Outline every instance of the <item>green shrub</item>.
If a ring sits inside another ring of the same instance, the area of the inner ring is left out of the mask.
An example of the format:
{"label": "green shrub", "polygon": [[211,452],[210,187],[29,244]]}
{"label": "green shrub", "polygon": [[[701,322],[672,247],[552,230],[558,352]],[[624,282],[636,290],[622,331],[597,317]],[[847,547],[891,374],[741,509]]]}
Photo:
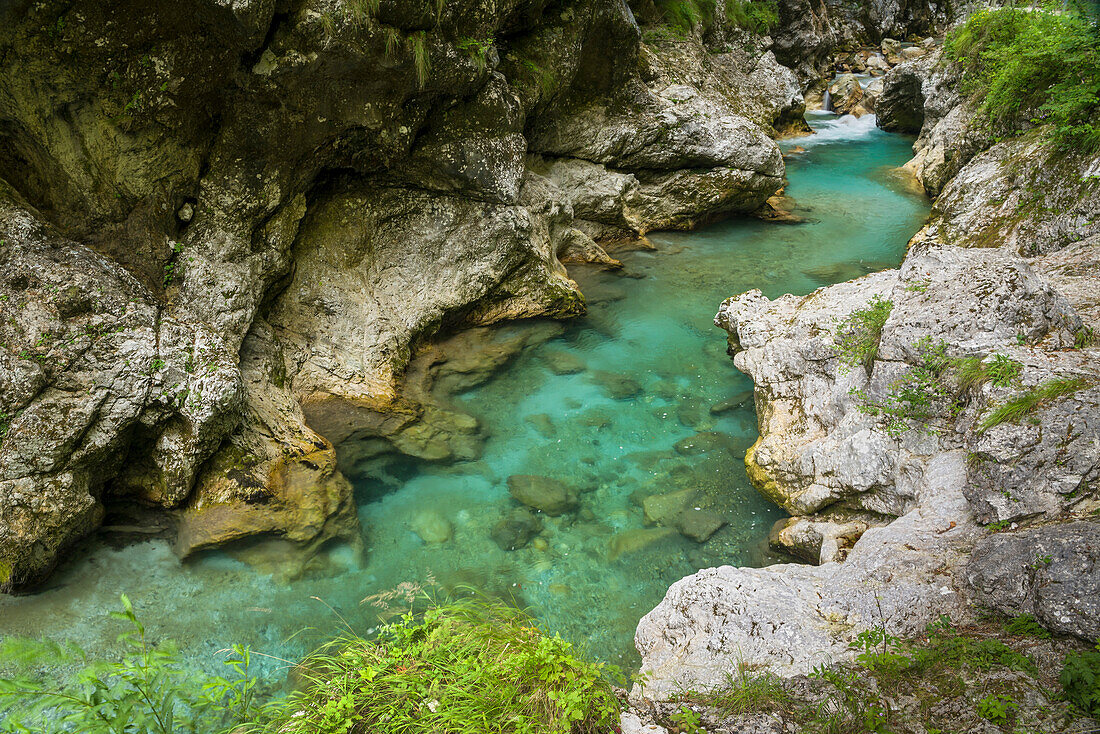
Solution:
{"label": "green shrub", "polygon": [[983,432],[1004,422],[1017,422],[1043,405],[1056,399],[1090,387],[1092,382],[1084,378],[1062,378],[1049,380],[1015,396],[993,410],[979,426],[978,431]]}
{"label": "green shrub", "polygon": [[1019,707],[1015,700],[1008,696],[1000,695],[989,695],[979,700],[976,709],[981,717],[996,724],[1006,724],[1015,714]]}
{"label": "green shrub", "polygon": [[725,9],[727,19],[733,26],[764,35],[771,31],[779,22],[778,6],[775,0],[726,0]]}
{"label": "green shrub", "polygon": [[1070,654],[1066,658],[1060,679],[1066,699],[1091,716],[1100,716],[1100,643],[1096,650]]}
{"label": "green shrub", "polygon": [[[1050,126],[1056,138],[1064,147],[1100,151],[1100,38],[1094,21],[1085,13],[1077,11],[1055,12],[1004,7],[980,9],[950,34],[945,45],[946,56],[963,66],[962,88],[964,92],[982,99],[982,109],[989,122],[999,128],[1015,131],[1023,115]],[[1063,2],[1056,2],[1050,9],[1061,9]]]}
{"label": "green shrub", "polygon": [[877,356],[882,330],[893,308],[893,302],[876,294],[865,308],[854,311],[837,326],[835,346],[842,366],[849,367],[862,364],[869,374],[874,360]]}
{"label": "green shrub", "polygon": [[850,394],[857,399],[857,411],[882,419],[885,432],[893,436],[898,436],[911,428],[911,423],[927,424],[938,416],[955,416],[962,407],[946,378],[946,374],[953,361],[946,353],[946,345],[942,343],[934,344],[930,337],[923,337],[915,346],[918,352],[920,361],[907,372],[892,382],[882,400],[874,400],[863,390],[853,389]]}
{"label": "green shrub", "polygon": [[697,28],[708,28],[714,21],[716,11],[721,7],[729,23],[735,27],[762,34],[770,31],[778,22],[778,7],[775,0],[654,0],[654,4],[661,22],[681,36]]}
{"label": "green shrub", "polygon": [[298,668],[306,689],[290,698],[267,723],[267,730],[284,734],[329,734],[379,731],[460,734],[465,732],[575,734],[604,731],[617,722],[619,709],[602,664],[588,662],[559,637],[546,635],[521,611],[501,605],[467,602],[432,608],[419,619],[409,615],[383,629],[377,639],[370,641],[351,635],[340,637],[305,659]]}
{"label": "green shrub", "polygon": [[151,645],[127,598],[122,596],[123,609],[110,615],[128,622],[128,631],[118,638],[126,652],[118,662],[90,662],[79,647],[8,638],[0,648],[0,662],[21,667],[76,667],[76,673],[62,678],[46,674],[0,679],[0,732],[105,734],[211,734],[234,731],[237,723],[255,718],[260,712],[254,696],[256,679],[249,675],[250,652],[244,648],[234,648],[234,656],[226,662],[232,671],[231,678],[204,675],[184,667],[173,644]]}
{"label": "green shrub", "polygon": [[1050,632],[1041,626],[1032,614],[1023,614],[1012,618],[1004,623],[1004,630],[1010,634],[1036,637],[1048,640],[1051,636]]}

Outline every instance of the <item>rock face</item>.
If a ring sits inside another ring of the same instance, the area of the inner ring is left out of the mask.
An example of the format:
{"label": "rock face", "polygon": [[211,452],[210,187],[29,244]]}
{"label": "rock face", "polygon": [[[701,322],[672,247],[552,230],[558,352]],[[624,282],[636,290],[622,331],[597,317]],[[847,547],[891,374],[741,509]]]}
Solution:
{"label": "rock face", "polygon": [[1060,634],[1073,635],[1091,643],[1100,637],[1100,524],[1093,522],[1074,522],[1068,524],[1036,528],[1018,532],[990,535],[977,544],[967,566],[966,576],[979,602],[1007,615],[1031,614],[1045,627]]}
{"label": "rock face", "polygon": [[444,370],[417,355],[440,335],[513,318],[583,314],[584,300],[560,260],[617,264],[598,243],[754,210],[781,186],[784,165],[770,134],[797,122],[803,105],[797,78],[752,33],[728,37],[714,64],[697,37],[688,51],[645,45],[630,7],[615,0],[574,0],[552,7],[524,0],[491,7],[478,0],[448,3],[437,12],[385,0],[377,7],[335,0],[201,2],[188,6],[95,0],[74,5],[51,1],[0,9],[0,294],[5,315],[0,350],[0,589],[26,588],[44,577],[68,544],[94,530],[107,504],[137,502],[174,511],[181,555],[255,534],[271,535],[306,557],[333,539],[361,542],[350,488],[337,467],[334,447],[354,439],[360,447],[341,458],[344,467],[375,451],[399,451],[434,461],[477,455],[477,420],[431,400],[426,387]]}
{"label": "rock face", "polygon": [[[890,634],[914,634],[941,611],[962,622],[977,602],[1011,615],[1030,613],[1055,632],[1095,638],[1096,523],[1080,521],[1100,506],[1100,347],[1096,347],[1100,261],[1095,221],[1097,157],[1056,152],[1038,130],[996,143],[971,124],[975,111],[952,91],[957,70],[922,57],[891,70],[878,106],[880,120],[899,129],[923,128],[909,167],[937,199],[929,223],[912,239],[903,266],[818,290],[806,297],[784,296],[773,301],[754,290],[724,301],[714,323],[726,330],[736,366],[754,379],[760,438],[745,456],[749,476],[760,491],[795,516],[775,528],[771,543],[822,565],[708,569],[679,581],[638,627],[636,641],[648,679],[634,696],[664,697],[680,688],[720,685],[736,660],[790,674],[851,654],[847,644],[860,630],[883,625]],[[854,354],[845,335],[862,334],[869,346]],[[1024,529],[992,536],[981,524],[1001,529],[1013,525]],[[852,315],[877,313],[873,329]]]}

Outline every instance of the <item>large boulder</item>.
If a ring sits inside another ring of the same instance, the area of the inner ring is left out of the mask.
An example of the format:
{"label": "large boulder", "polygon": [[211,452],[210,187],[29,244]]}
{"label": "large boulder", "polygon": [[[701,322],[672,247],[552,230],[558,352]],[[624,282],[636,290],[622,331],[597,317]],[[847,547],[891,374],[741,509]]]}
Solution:
{"label": "large boulder", "polygon": [[1009,616],[1031,614],[1045,627],[1053,632],[1075,636],[1091,643],[1100,638],[1100,524],[1093,522],[1070,522],[985,537],[974,549],[966,568],[966,576],[979,602]]}
{"label": "large boulder", "polygon": [[927,64],[919,65],[910,63],[899,65],[890,70],[884,78],[882,93],[875,105],[877,125],[886,131],[913,134],[919,134],[925,122],[925,102],[922,89],[923,84],[928,74]]}
{"label": "large boulder", "polygon": [[67,547],[99,525],[108,495],[166,508],[177,507],[187,498],[200,468],[238,422],[242,396],[241,378],[234,356],[214,333],[202,324],[182,322],[164,313],[149,290],[115,262],[57,234],[30,209],[0,197],[0,401],[0,590],[25,587],[43,579]]}

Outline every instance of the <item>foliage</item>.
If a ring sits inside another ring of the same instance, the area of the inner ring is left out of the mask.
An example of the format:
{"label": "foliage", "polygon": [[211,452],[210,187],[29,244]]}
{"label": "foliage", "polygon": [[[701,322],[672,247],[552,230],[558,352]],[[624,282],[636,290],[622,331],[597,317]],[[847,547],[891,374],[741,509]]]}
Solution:
{"label": "foliage", "polygon": [[611,670],[602,664],[587,661],[560,637],[544,634],[524,612],[497,604],[470,601],[432,608],[420,618],[407,615],[382,629],[377,639],[369,641],[350,634],[338,638],[306,658],[298,667],[306,689],[290,698],[269,720],[267,730],[287,734],[331,734],[368,731],[411,732],[581,733],[604,731],[618,720],[619,707],[605,676]]}
{"label": "foliage", "polygon": [[684,734],[707,734],[701,724],[701,718],[700,714],[685,706],[669,717],[670,721],[678,731]]}
{"label": "foliage", "polygon": [[683,699],[718,709],[724,715],[729,716],[773,710],[791,701],[791,697],[782,686],[781,679],[770,671],[754,672],[739,664],[734,672],[727,672],[725,684],[710,691],[702,692],[690,692],[684,695]]}
{"label": "foliage", "polygon": [[1006,388],[1018,383],[1022,367],[1020,363],[1004,355],[994,353],[987,361],[976,357],[965,357],[953,361],[955,381],[961,391],[971,391],[988,382],[997,387]]}
{"label": "foliage", "polygon": [[836,348],[841,364],[845,367],[851,367],[860,364],[864,366],[868,374],[877,355],[883,327],[893,308],[893,302],[876,294],[865,308],[854,311],[836,327]]}
{"label": "foliage", "polygon": [[654,5],[662,23],[679,35],[683,35],[698,28],[703,29],[709,28],[714,22],[716,11],[721,7],[728,22],[735,27],[761,34],[769,32],[779,22],[777,0],[654,0]]}
{"label": "foliage", "polygon": [[829,732],[871,732],[889,734],[889,726],[892,715],[891,704],[869,690],[857,672],[847,668],[818,666],[810,673],[810,677],[827,682],[836,693],[824,697],[814,709],[810,723]]}
{"label": "foliage", "polygon": [[227,664],[232,671],[231,678],[201,675],[182,666],[175,647],[168,643],[152,646],[126,595],[121,596],[123,609],[110,615],[128,623],[128,630],[118,638],[126,653],[118,662],[89,662],[85,653],[77,646],[8,639],[0,649],[0,661],[10,665],[77,664],[77,673],[59,680],[46,675],[0,678],[0,731],[45,734],[76,731],[85,734],[210,734],[233,731],[236,722],[256,717],[258,710],[254,696],[256,679],[249,675],[250,651],[236,646]]}
{"label": "foliage", "polygon": [[1100,716],[1100,643],[1095,650],[1068,655],[1059,679],[1067,700],[1091,716]]}
{"label": "foliage", "polygon": [[946,55],[963,67],[962,89],[982,101],[982,111],[994,126],[1014,131],[1023,115],[1050,126],[1056,140],[1064,147],[1100,151],[1100,40],[1095,21],[1081,11],[1049,12],[1062,7],[1061,1],[1045,9],[989,8],[978,10],[948,36],[945,46]]}
{"label": "foliage", "polygon": [[419,86],[422,88],[425,84],[429,74],[431,66],[429,52],[427,44],[427,34],[423,30],[410,35],[408,40],[412,55],[416,74]]}
{"label": "foliage", "polygon": [[456,45],[459,50],[465,52],[474,62],[479,72],[485,72],[487,65],[487,58],[488,54],[492,49],[495,41],[491,38],[482,40],[465,37],[458,40]]}
{"label": "foliage", "polygon": [[766,34],[779,23],[778,5],[775,0],[726,0],[725,7],[726,16],[730,23],[736,27],[751,31],[760,34]]}
{"label": "foliage", "polygon": [[1084,378],[1061,378],[1049,380],[1013,397],[993,410],[979,426],[978,431],[983,432],[1004,422],[1017,422],[1043,405],[1059,398],[1090,387],[1092,383]]}
{"label": "foliage", "polygon": [[961,409],[961,405],[946,378],[946,372],[954,361],[946,355],[946,347],[943,343],[933,344],[931,337],[924,337],[916,345],[920,361],[903,375],[892,382],[885,397],[880,400],[872,399],[864,390],[854,389],[850,392],[857,400],[857,411],[882,419],[886,432],[893,436],[899,436],[910,428],[910,422],[927,423],[943,414],[956,415]]}
{"label": "foliage", "polygon": [[977,702],[976,710],[980,716],[996,724],[1006,724],[1019,708],[1018,704],[1011,697],[1002,695],[988,695]]}
{"label": "foliage", "polygon": [[1033,615],[1025,613],[1007,620],[1003,625],[1006,632],[1014,635],[1031,636],[1049,640],[1052,634],[1039,624]]}

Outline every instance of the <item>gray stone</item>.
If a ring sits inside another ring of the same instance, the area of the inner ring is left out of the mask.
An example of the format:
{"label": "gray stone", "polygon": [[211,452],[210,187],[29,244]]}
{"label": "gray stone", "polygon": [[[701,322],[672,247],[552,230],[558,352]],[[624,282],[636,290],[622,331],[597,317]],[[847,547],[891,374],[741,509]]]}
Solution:
{"label": "gray stone", "polygon": [[1100,638],[1100,524],[1093,522],[1071,522],[988,536],[977,543],[966,569],[966,577],[979,601],[1006,615],[1031,614],[1046,628],[1056,633],[1072,635],[1091,643]]}

